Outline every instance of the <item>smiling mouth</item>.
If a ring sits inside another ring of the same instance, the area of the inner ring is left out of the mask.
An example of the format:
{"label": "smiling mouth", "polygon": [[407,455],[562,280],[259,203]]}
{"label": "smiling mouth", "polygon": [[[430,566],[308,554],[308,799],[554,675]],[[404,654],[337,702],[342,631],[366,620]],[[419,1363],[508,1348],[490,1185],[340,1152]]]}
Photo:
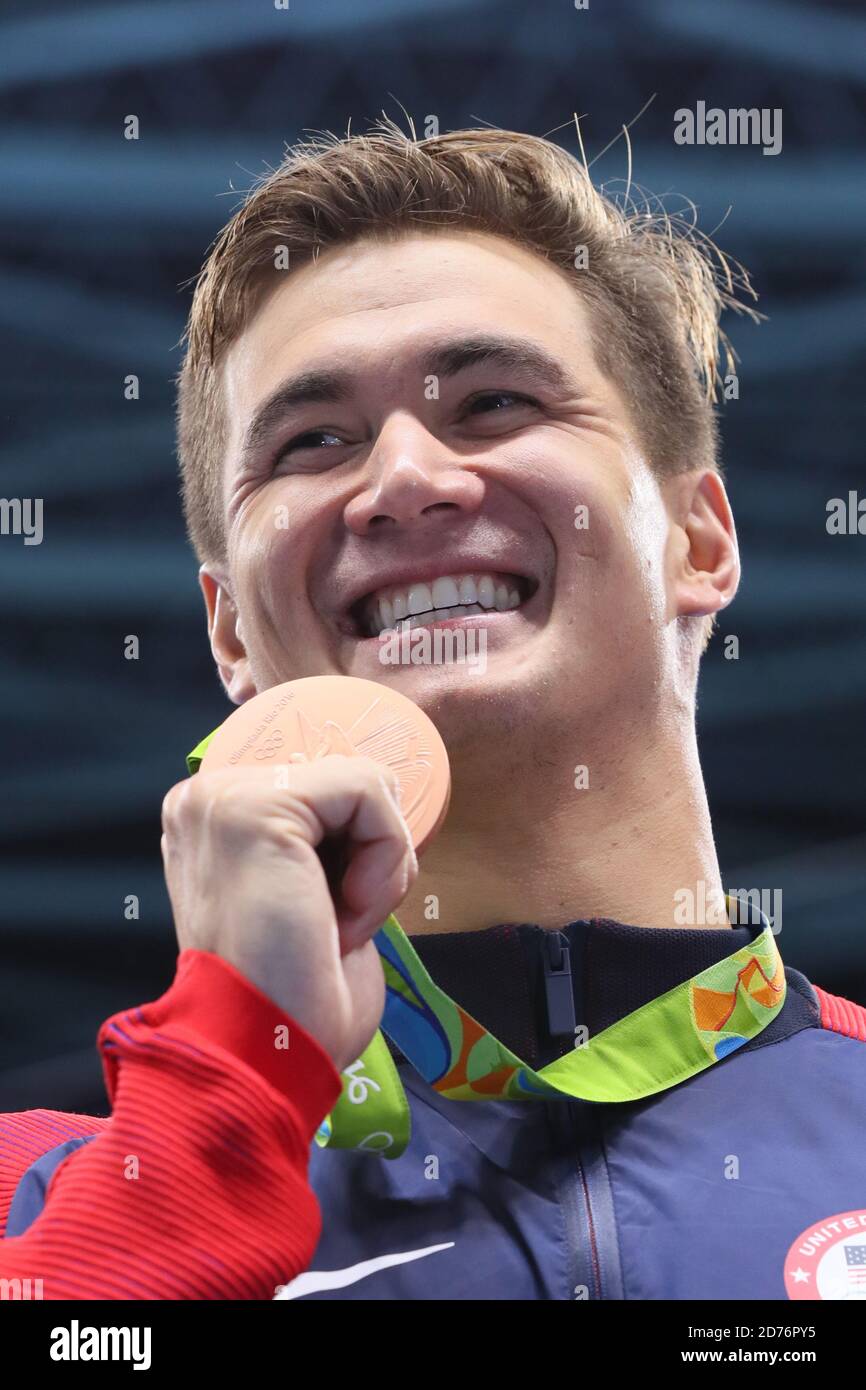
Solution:
{"label": "smiling mouth", "polygon": [[533,596],[538,582],[519,575],[494,571],[475,571],[464,573],[444,574],[434,579],[386,586],[371,592],[353,605],[348,612],[358,638],[375,638],[384,632],[406,627],[427,626],[437,622],[458,621],[487,613],[493,616],[518,610]]}

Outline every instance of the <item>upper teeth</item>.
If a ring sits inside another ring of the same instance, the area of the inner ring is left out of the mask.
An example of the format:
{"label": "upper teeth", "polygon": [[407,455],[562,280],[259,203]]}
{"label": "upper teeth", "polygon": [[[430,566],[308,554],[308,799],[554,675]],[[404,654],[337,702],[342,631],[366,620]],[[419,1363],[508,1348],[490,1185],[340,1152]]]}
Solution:
{"label": "upper teeth", "polygon": [[520,595],[516,579],[512,576],[492,573],[442,575],[431,582],[415,582],[408,585],[387,587],[377,591],[366,600],[364,607],[364,624],[369,634],[375,636],[398,623],[421,614],[429,621],[463,615],[470,606],[472,612],[487,610],[505,611],[520,606]]}

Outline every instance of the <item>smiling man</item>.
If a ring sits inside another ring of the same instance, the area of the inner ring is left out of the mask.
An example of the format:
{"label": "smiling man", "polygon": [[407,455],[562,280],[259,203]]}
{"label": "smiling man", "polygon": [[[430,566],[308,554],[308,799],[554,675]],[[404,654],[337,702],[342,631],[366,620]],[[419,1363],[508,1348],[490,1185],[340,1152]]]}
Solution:
{"label": "smiling man", "polygon": [[[424,858],[415,892],[401,910],[413,931],[426,930],[419,906],[432,890],[446,895],[441,931],[476,929],[509,920],[559,926],[578,902],[597,916],[670,927],[676,889],[700,881],[721,886],[694,737],[694,682],[706,619],[732,599],[740,575],[734,529],[723,486],[713,466],[711,417],[695,380],[672,368],[668,412],[703,415],[690,438],[680,418],[656,469],[643,439],[639,362],[614,380],[597,361],[601,329],[580,292],[581,281],[522,246],[484,231],[443,226],[418,232],[412,219],[397,236],[374,210],[356,240],[325,248],[313,263],[267,277],[265,301],[227,350],[222,371],[225,463],[216,478],[193,440],[199,411],[190,364],[183,388],[181,420],[190,524],[199,549],[215,659],[233,701],[290,678],[333,672],[393,683],[434,717],[450,751],[455,790],[446,826]],[[380,660],[382,627],[432,622],[484,628],[488,667],[481,687],[458,665],[386,667]],[[468,143],[468,160],[525,148],[492,137]],[[684,348],[682,323],[660,324],[670,357]],[[714,295],[703,285],[694,311],[713,312]],[[590,795],[575,790],[575,766],[587,767]],[[462,148],[456,137],[438,143],[444,161]],[[213,536],[213,488],[225,509]],[[398,150],[389,150],[393,179],[403,178]],[[664,421],[647,422],[646,435],[663,436]]]}
{"label": "smiling man", "polygon": [[[223,1207],[238,1202],[218,1256],[234,1296],[302,1298],[419,1299],[845,1298],[849,1253],[866,1243],[866,1163],[855,1137],[866,1120],[866,1014],[783,966],[767,920],[738,924],[723,888],[696,745],[694,691],[714,616],[735,597],[740,575],[735,528],[718,466],[713,409],[721,308],[734,302],[735,276],[695,232],[603,199],[573,157],[537,138],[485,128],[414,142],[386,124],[363,137],[305,144],[253,192],[212,248],[195,295],[180,389],[179,432],[187,521],[198,556],[214,661],[235,705],[286,680],[322,674],[362,677],[401,690],[432,717],[448,748],[454,786],[447,821],[416,865],[397,809],[367,760],[328,758],[300,769],[280,802],[263,774],[201,773],[166,798],[164,853],[182,956],[180,981],[154,1009],[199,1050],[184,1074],[203,1126],[198,1069],[213,1085],[208,1180]],[[396,1158],[326,1146],[307,1149],[381,1020],[385,989],[371,936],[392,909],[411,942],[399,991],[445,1051],[419,1055],[391,1028],[388,1054],[412,1124]],[[148,1080],[91,1142],[83,1117],[62,1152],[17,1161],[11,1232],[26,1243],[75,1182],[109,1183],[96,1161],[153,1107],[165,1061],[158,1047]],[[185,1159],[186,1239],[172,1226],[171,1255],[194,1297],[216,1296],[199,1254],[205,1216],[180,1093],[148,1141],[160,1173]],[[484,673],[455,660],[386,660],[395,632],[483,634]],[[324,835],[342,832],[359,869],[347,904],[331,903],[315,850]],[[273,1057],[273,1030],[286,1020],[298,1045],[288,1064]],[[135,1046],[113,1036],[121,1078],[141,1064]],[[160,1222],[172,1224],[173,1196],[154,1181]],[[722,906],[683,925],[682,902]],[[133,1233],[146,1197],[122,1193]],[[61,1179],[40,1216],[45,1181],[63,1159]],[[238,1125],[254,1161],[237,1172]]]}

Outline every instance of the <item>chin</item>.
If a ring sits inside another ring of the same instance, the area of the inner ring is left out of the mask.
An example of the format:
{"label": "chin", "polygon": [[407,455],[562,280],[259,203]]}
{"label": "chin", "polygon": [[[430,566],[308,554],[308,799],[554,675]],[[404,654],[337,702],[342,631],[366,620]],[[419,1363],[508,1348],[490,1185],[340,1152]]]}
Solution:
{"label": "chin", "polygon": [[372,678],[410,698],[431,718],[452,753],[461,750],[475,752],[483,749],[485,758],[497,755],[489,740],[501,737],[503,733],[529,733],[527,722],[538,717],[540,688],[537,682],[530,686],[523,680],[516,680],[514,670],[505,663],[489,660],[485,671],[474,671],[465,665],[414,667],[385,666]]}

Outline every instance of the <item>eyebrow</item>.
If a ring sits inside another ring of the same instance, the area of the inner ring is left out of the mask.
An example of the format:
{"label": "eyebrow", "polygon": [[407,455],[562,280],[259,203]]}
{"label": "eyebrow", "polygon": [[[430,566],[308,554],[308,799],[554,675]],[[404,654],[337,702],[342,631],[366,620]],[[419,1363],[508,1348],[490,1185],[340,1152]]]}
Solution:
{"label": "eyebrow", "polygon": [[[422,376],[452,377],[475,366],[489,365],[544,381],[554,391],[573,393],[577,390],[575,382],[557,358],[530,340],[494,335],[477,335],[473,337],[431,345],[419,357],[419,371]],[[314,368],[291,378],[280,384],[256,410],[245,432],[241,448],[242,457],[247,457],[262,446],[292,410],[313,403],[337,403],[347,401],[352,395],[356,380],[356,373],[343,369]]]}

